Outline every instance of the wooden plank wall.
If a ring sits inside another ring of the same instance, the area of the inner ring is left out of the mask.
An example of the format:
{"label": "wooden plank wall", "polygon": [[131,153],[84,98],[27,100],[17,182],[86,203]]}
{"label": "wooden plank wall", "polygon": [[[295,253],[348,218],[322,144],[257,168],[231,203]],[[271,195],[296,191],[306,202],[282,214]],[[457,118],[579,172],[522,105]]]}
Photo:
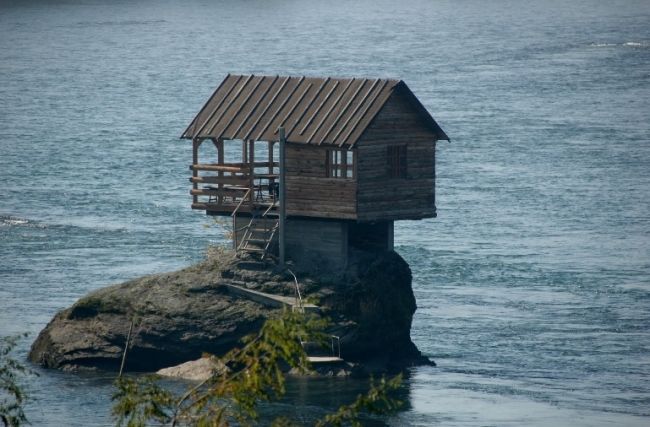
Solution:
{"label": "wooden plank wall", "polygon": [[332,221],[311,219],[289,218],[287,222],[287,232],[286,236],[287,256],[292,260],[303,267],[307,267],[311,264],[316,264],[312,267],[324,270],[331,269],[338,272],[347,265],[348,249],[348,223],[344,221]]}
{"label": "wooden plank wall", "polygon": [[[417,219],[435,216],[435,133],[429,129],[402,94],[395,92],[388,101],[357,144],[358,150],[357,178],[358,186],[358,221]],[[389,178],[388,147],[392,145],[407,145],[407,178]]]}
{"label": "wooden plank wall", "polygon": [[326,147],[320,147],[312,145],[286,144],[286,173],[287,215],[327,218],[356,219],[356,180],[339,178],[326,178]]}

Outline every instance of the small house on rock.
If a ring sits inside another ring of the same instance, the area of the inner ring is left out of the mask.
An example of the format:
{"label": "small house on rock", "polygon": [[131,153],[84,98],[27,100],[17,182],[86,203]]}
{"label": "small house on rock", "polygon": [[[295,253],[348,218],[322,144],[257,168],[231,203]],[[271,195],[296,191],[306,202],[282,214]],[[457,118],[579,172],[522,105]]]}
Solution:
{"label": "small house on rock", "polygon": [[242,75],[227,75],[181,136],[193,143],[192,182],[192,209],[205,210],[208,215],[233,216],[233,243],[236,250],[278,256],[283,263],[285,257],[299,263],[308,257],[333,268],[341,268],[346,265],[350,248],[393,250],[393,221],[435,217],[435,149],[437,140],[450,140],[403,81],[390,79],[289,77]]}

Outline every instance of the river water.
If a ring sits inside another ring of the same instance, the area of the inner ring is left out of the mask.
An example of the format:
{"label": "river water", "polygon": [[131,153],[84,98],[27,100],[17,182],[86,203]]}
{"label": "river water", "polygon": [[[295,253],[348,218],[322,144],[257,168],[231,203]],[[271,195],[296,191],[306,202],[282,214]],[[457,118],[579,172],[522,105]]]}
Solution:
{"label": "river water", "polygon": [[[188,182],[191,147],[177,138],[226,73],[388,77],[403,78],[453,140],[438,144],[437,219],[396,224],[396,250],[410,263],[418,306],[412,329],[413,341],[439,365],[414,369],[401,390],[407,408],[378,422],[390,425],[493,426],[648,426],[650,420],[650,4],[646,1],[546,0],[376,1],[254,1],[119,1],[105,0],[0,2],[0,335],[30,332],[16,352],[23,359],[36,335],[55,313],[91,290],[148,273],[174,270],[200,259],[207,244],[224,242],[223,230],[189,208]],[[110,424],[111,376],[103,374],[81,375],[36,369],[40,375],[25,381],[33,399],[25,410],[35,426],[89,426]],[[292,412],[306,421],[353,395],[359,383],[334,381],[292,382],[287,401],[266,408],[275,413]]]}

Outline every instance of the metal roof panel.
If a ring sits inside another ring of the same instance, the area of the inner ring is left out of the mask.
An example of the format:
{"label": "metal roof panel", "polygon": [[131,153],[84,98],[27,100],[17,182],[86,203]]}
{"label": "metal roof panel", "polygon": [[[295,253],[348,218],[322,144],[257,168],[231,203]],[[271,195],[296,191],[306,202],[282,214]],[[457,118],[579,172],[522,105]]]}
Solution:
{"label": "metal roof panel", "polygon": [[283,126],[287,129],[286,137],[289,142],[323,145],[353,146],[381,109],[396,88],[406,89],[413,106],[441,139],[448,139],[432,117],[402,81],[390,79],[292,77],[227,75],[185,131],[181,137],[189,139],[205,138],[277,140],[277,127]]}

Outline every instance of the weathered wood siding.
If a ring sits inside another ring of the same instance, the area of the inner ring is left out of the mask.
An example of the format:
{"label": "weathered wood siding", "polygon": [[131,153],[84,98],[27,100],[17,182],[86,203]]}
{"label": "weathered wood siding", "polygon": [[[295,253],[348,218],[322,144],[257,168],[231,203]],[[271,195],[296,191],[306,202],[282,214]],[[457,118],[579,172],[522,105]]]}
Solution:
{"label": "weathered wood siding", "polygon": [[309,267],[315,269],[338,271],[347,264],[348,250],[348,221],[332,221],[312,219],[290,218],[287,220],[286,247],[288,258],[305,268]]}
{"label": "weathered wood siding", "polygon": [[[410,104],[405,95],[397,91],[391,97],[358,142],[357,180],[358,190],[357,217],[359,221],[418,219],[435,216],[435,133],[427,127],[425,123]],[[405,178],[391,178],[388,157],[388,146],[406,145],[407,167],[407,174]]]}
{"label": "weathered wood siding", "polygon": [[326,177],[326,148],[312,145],[286,144],[286,179],[287,215],[328,218],[356,219],[356,196],[357,184],[355,179],[330,178]]}

